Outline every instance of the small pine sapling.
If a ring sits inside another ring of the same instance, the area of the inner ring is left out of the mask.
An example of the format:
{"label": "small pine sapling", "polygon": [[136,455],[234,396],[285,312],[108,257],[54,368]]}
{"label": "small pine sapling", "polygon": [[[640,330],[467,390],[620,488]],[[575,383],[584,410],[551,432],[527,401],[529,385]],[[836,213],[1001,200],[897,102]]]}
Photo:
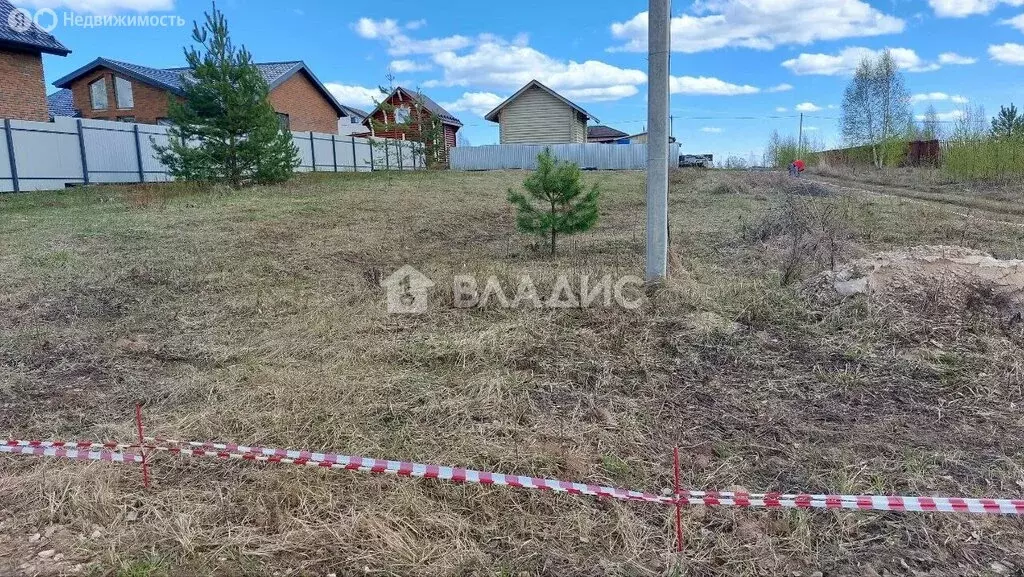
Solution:
{"label": "small pine sapling", "polygon": [[516,224],[520,231],[530,234],[536,234],[545,239],[550,239],[550,254],[556,255],[557,235],[570,235],[590,230],[599,219],[598,202],[600,193],[596,183],[588,189],[583,185],[581,169],[574,163],[556,160],[549,148],[538,156],[538,169],[525,179],[523,184],[526,194],[510,188],[508,192],[508,200],[517,210]]}

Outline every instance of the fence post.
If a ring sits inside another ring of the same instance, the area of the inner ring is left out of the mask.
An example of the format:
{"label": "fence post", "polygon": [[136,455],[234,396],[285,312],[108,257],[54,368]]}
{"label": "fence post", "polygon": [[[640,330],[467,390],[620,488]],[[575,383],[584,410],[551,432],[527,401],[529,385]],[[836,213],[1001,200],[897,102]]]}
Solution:
{"label": "fence post", "polygon": [[358,172],[357,159],[356,146],[355,139],[354,135],[350,135],[352,152],[353,160],[353,172]]}
{"label": "fence post", "polygon": [[83,121],[80,117],[77,121],[77,129],[78,141],[80,149],[81,160],[83,175],[83,183],[86,185],[90,184],[87,156],[84,135]]}
{"label": "fence post", "polygon": [[11,175],[13,186],[13,192],[18,193],[20,192],[20,187],[16,161],[16,156],[14,146],[12,130],[9,119],[4,119],[4,127],[8,152]]}
{"label": "fence post", "polygon": [[405,140],[401,141],[398,141],[397,156],[398,163],[399,167],[399,171],[403,171],[403,164],[404,146]]}
{"label": "fence post", "polygon": [[412,141],[411,146],[412,168],[413,172],[417,170],[416,153],[416,143]]}
{"label": "fence post", "polygon": [[333,170],[335,173],[338,172],[337,158],[336,139],[334,134],[331,135],[332,150],[333,166]]}
{"label": "fence post", "polygon": [[133,128],[134,135],[135,147],[138,165],[138,174],[140,183],[145,183],[145,177],[142,154],[141,151],[141,145],[139,128],[139,124],[134,124],[134,130]]}
{"label": "fence post", "polygon": [[368,139],[369,146],[370,166],[371,173],[374,169],[374,154],[373,156],[374,141],[372,137]]}
{"label": "fence post", "polygon": [[385,155],[385,170],[390,172],[390,152],[388,140],[385,136],[384,142],[385,146],[384,145]]}
{"label": "fence post", "polygon": [[314,134],[311,130],[309,135],[311,148],[312,170],[313,172],[317,172],[317,164],[316,160],[315,147]]}

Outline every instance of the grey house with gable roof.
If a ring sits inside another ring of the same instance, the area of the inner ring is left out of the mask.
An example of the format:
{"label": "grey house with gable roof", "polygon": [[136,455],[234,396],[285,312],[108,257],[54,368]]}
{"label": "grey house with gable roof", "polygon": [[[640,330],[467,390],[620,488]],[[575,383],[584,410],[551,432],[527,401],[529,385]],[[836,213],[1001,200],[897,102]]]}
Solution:
{"label": "grey house with gable roof", "polygon": [[582,108],[536,80],[532,80],[522,88],[486,115],[484,119],[500,124],[500,144],[566,144],[587,142],[587,121],[599,122],[599,120]]}

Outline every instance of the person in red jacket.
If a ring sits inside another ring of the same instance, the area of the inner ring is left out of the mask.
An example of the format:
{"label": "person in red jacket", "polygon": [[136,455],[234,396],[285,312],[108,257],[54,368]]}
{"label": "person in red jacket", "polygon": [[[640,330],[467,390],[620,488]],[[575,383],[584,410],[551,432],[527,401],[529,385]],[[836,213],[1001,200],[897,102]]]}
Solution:
{"label": "person in red jacket", "polygon": [[789,170],[789,174],[792,176],[798,176],[805,171],[805,164],[803,160],[797,159],[790,165]]}

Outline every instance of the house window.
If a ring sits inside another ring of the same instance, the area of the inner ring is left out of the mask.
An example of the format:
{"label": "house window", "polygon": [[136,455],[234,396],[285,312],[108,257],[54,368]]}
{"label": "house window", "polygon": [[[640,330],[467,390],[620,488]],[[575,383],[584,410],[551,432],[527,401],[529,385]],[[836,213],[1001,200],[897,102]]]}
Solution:
{"label": "house window", "polygon": [[136,117],[134,116],[118,116],[116,121],[130,123],[135,123],[136,121]]}
{"label": "house window", "polygon": [[280,128],[285,131],[290,131],[290,115],[283,113],[277,113],[277,116]]}
{"label": "house window", "polygon": [[409,108],[405,106],[402,106],[395,109],[395,115],[396,123],[403,124],[408,122],[410,117],[410,113]]}
{"label": "house window", "polygon": [[117,108],[122,109],[130,109],[134,107],[132,85],[130,81],[124,78],[115,76],[114,81],[115,95]]}
{"label": "house window", "polygon": [[106,110],[108,107],[107,92],[104,78],[100,78],[89,85],[91,103],[93,110]]}

